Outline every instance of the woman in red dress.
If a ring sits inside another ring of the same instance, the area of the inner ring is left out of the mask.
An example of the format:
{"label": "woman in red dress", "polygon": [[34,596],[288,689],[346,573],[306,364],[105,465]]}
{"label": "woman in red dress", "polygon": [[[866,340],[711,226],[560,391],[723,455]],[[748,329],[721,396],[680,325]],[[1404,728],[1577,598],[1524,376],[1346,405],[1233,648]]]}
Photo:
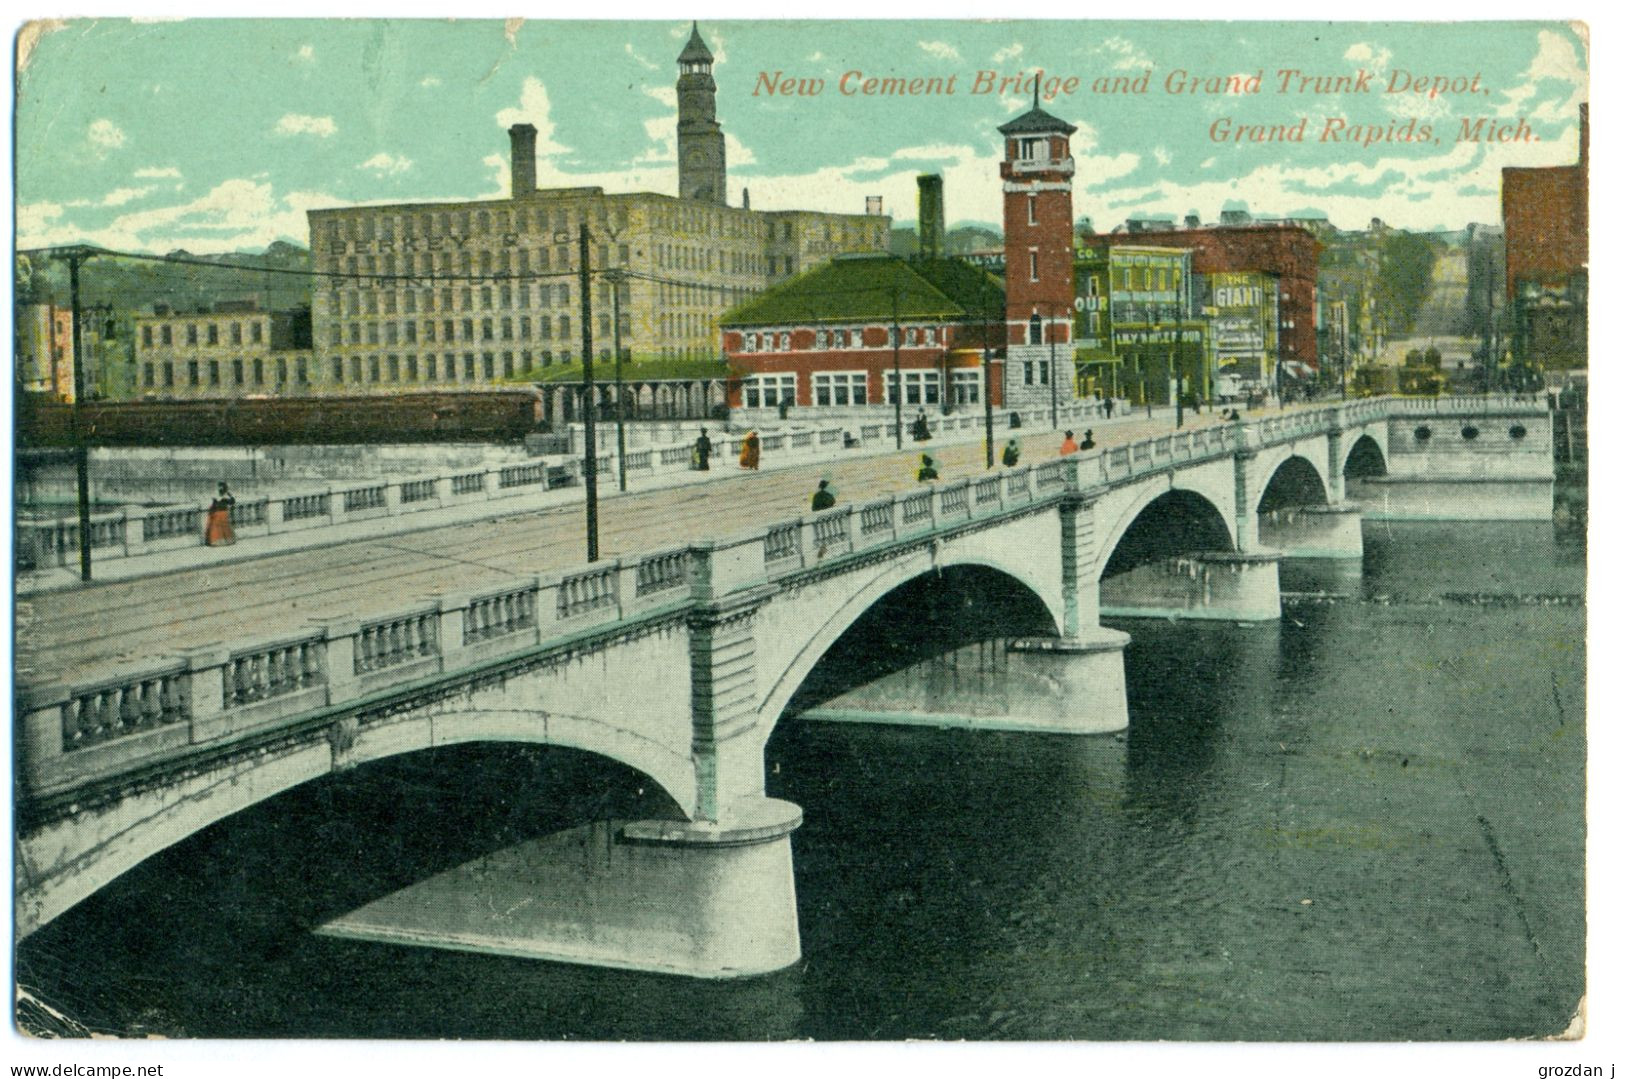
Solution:
{"label": "woman in red dress", "polygon": [[220,482],[218,490],[218,495],[212,502],[207,515],[205,534],[205,544],[209,546],[231,545],[235,542],[235,535],[230,520],[231,510],[236,501],[225,482]]}

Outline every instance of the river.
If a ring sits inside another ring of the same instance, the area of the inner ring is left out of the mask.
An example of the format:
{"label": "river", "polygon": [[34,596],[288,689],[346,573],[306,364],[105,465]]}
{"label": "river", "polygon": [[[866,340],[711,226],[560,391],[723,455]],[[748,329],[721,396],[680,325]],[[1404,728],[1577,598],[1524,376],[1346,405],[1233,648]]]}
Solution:
{"label": "river", "polygon": [[793,837],[803,961],[768,977],[719,983],[315,937],[310,927],[387,891],[484,851],[589,819],[660,811],[635,774],[578,753],[522,747],[463,747],[415,755],[308,785],[211,828],[145,863],[27,940],[16,955],[24,1018],[61,1029],[187,1036],[722,1040],[743,1039],[1470,1040],[1554,1034],[1568,1026],[1584,988],[1584,553],[1578,537],[1532,524],[1367,524],[1363,573],[1325,562],[1283,565],[1284,618],[1268,627],[1125,621],[1131,724],[1125,735],[1088,738],[786,719],[768,746],[769,792],[803,806],[807,822]]}

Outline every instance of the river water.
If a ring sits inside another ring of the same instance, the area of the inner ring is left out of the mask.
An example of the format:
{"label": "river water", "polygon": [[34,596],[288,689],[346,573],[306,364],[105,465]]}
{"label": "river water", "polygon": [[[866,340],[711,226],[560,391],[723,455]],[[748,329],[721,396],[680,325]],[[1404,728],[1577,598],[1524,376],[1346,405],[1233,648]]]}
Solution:
{"label": "river water", "polygon": [[194,1036],[564,1039],[1485,1039],[1552,1034],[1567,1027],[1584,989],[1584,555],[1578,540],[1545,524],[1367,524],[1363,574],[1328,562],[1284,565],[1285,617],[1267,628],[1127,621],[1131,727],[1124,735],[1085,738],[786,719],[768,747],[769,792],[803,806],[807,821],[793,838],[804,960],[780,974],[726,984],[338,940],[309,933],[320,921],[480,852],[589,819],[660,811],[636,775],[581,754],[522,747],[463,747],[386,762],[301,788],[152,858],[21,945],[16,960],[25,1018],[60,1029]]}

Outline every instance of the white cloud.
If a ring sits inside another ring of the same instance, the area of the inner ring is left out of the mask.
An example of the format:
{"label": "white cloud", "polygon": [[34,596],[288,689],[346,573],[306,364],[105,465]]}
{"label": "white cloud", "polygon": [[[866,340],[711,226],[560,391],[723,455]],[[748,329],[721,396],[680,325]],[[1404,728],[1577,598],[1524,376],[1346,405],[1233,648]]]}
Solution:
{"label": "white cloud", "polygon": [[333,118],[329,116],[320,117],[289,113],[280,118],[275,129],[276,134],[287,136],[302,134],[309,134],[324,138],[334,135],[337,129]]}
{"label": "white cloud", "polygon": [[1379,73],[1385,71],[1392,59],[1392,50],[1370,42],[1357,42],[1346,50],[1343,58],[1352,63]]}
{"label": "white cloud", "polygon": [[218,251],[262,247],[278,239],[308,244],[307,210],[340,204],[338,200],[320,193],[296,192],[277,198],[270,184],[247,179],[235,179],[224,182],[191,202],[121,214],[108,225],[87,229],[64,215],[64,207],[49,202],[17,207],[19,246],[30,247],[86,241],[115,250],[166,251],[181,247],[196,251]]}
{"label": "white cloud", "polygon": [[1114,36],[1105,40],[1093,50],[1094,54],[1105,58],[1113,70],[1126,71],[1132,70],[1136,71],[1153,66],[1150,57],[1131,41],[1120,36]]}
{"label": "white cloud", "polygon": [[726,161],[729,166],[755,164],[757,159],[753,152],[731,133],[725,131],[724,136]]}
{"label": "white cloud", "polygon": [[815,51],[806,58],[810,62],[822,62],[825,58],[825,54],[821,51]]}
{"label": "white cloud", "polygon": [[1202,169],[1208,169],[1213,167],[1217,162],[1217,157],[1209,157],[1202,162],[1198,167]]}
{"label": "white cloud", "polygon": [[378,176],[397,175],[412,169],[413,163],[410,159],[400,156],[392,155],[386,152],[380,152],[355,167],[359,169],[370,171]]}
{"label": "white cloud", "polygon": [[126,141],[126,134],[111,121],[106,119],[99,119],[90,124],[87,133],[88,141],[102,152],[122,147]]}
{"label": "white cloud", "polygon": [[146,196],[156,189],[152,186],[144,186],[142,187],[125,187],[117,188],[109,192],[100,200],[99,205],[106,207],[118,207]]}
{"label": "white cloud", "polygon": [[659,66],[642,55],[629,42],[624,45],[625,53],[647,70],[654,71],[659,70]]}
{"label": "white cloud", "polygon": [[993,53],[991,61],[995,64],[1001,64],[1017,58],[1023,54],[1024,46],[1020,43],[1012,43],[1012,44]]}
{"label": "white cloud", "polygon": [[442,83],[441,77],[431,75],[423,78],[419,83],[420,87],[427,88],[441,87]]}
{"label": "white cloud", "polygon": [[541,174],[541,160],[568,152],[569,148],[554,141],[555,126],[551,118],[550,100],[545,85],[536,77],[526,77],[522,85],[519,106],[501,109],[495,115],[496,122],[505,130],[518,123],[530,123],[537,129],[536,152],[538,160],[538,178]]}
{"label": "white cloud", "polygon": [[1157,146],[1152,150],[1153,158],[1159,166],[1166,166],[1170,164],[1172,160],[1172,155],[1164,146]]}
{"label": "white cloud", "polygon": [[[1589,93],[1588,78],[1579,55],[1571,41],[1558,33],[1544,30],[1539,33],[1536,54],[1522,76],[1524,82],[1503,92],[1506,101],[1495,109],[1496,114],[1504,118],[1526,113],[1530,119],[1548,123],[1576,122],[1579,104],[1586,102]],[[1556,89],[1559,95],[1539,102],[1531,112],[1527,107],[1545,89]],[[1558,83],[1554,88],[1543,87],[1541,83]]]}
{"label": "white cloud", "polygon": [[295,55],[295,60],[299,62],[308,63],[313,63],[315,58],[315,51],[313,46],[309,44],[305,44],[300,46]]}
{"label": "white cloud", "polygon": [[938,59],[958,61],[962,59],[961,54],[953,45],[942,41],[919,41],[918,45],[921,50]]}
{"label": "white cloud", "polygon": [[134,170],[134,177],[140,179],[180,179],[182,174],[178,168],[172,167],[145,167]]}

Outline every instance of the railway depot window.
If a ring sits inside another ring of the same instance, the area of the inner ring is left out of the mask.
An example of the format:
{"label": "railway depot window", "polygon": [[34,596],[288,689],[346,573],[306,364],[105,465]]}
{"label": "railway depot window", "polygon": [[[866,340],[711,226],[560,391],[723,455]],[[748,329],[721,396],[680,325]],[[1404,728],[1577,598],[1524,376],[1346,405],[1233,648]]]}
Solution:
{"label": "railway depot window", "polygon": [[824,406],[863,405],[867,403],[867,376],[865,372],[840,372],[820,373],[813,375],[813,384],[815,405]]}
{"label": "railway depot window", "polygon": [[[940,376],[937,371],[903,371],[903,403],[908,405],[937,404],[940,399]],[[887,372],[886,377],[886,403],[892,403],[896,398],[896,372]]]}
{"label": "railway depot window", "polygon": [[970,405],[979,404],[981,399],[982,373],[977,370],[956,370],[951,373],[952,382],[953,402],[957,405]]}
{"label": "railway depot window", "polygon": [[752,376],[744,380],[742,388],[742,396],[744,407],[749,408],[777,407],[780,403],[786,401],[792,404],[795,402],[796,378],[794,374]]}

